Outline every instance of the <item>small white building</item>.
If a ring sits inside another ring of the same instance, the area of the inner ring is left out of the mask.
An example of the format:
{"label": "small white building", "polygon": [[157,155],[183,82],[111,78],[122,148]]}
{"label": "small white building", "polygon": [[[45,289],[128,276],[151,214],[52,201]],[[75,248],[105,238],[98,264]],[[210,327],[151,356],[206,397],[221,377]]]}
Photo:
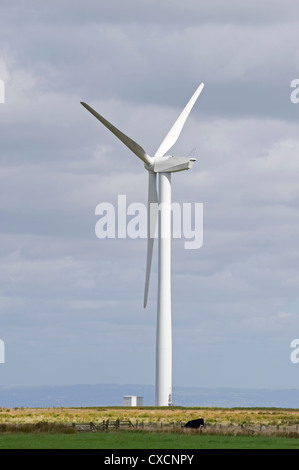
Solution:
{"label": "small white building", "polygon": [[128,396],[123,396],[123,406],[143,406],[143,397],[142,397],[127,395]]}

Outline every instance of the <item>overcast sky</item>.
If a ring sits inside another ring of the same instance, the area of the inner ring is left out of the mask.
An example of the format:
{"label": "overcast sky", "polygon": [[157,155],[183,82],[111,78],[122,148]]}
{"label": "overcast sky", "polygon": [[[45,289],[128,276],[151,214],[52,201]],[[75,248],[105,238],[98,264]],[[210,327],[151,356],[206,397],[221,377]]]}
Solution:
{"label": "overcast sky", "polygon": [[35,385],[115,383],[154,384],[157,280],[157,254],[155,250],[148,307],[143,309],[146,239],[97,239],[95,207],[102,202],[117,203],[118,195],[126,195],[128,204],[147,201],[147,175],[142,163],[79,104],[83,100],[153,154],[198,85],[204,81],[206,85],[171,153],[180,156],[194,155],[197,161],[191,170],[173,175],[173,201],[203,203],[203,246],[196,250],[184,250],[184,240],[174,240],[172,251],[173,384],[179,386],[277,388],[299,388],[299,364],[292,364],[290,342],[299,335],[299,105],[291,102],[291,81],[299,76],[299,6],[297,1],[175,0],[46,1],[29,0],[0,3],[0,77],[5,83],[5,103],[0,104],[1,143],[0,158],[0,335],[5,344],[5,364],[0,364],[0,385]]}

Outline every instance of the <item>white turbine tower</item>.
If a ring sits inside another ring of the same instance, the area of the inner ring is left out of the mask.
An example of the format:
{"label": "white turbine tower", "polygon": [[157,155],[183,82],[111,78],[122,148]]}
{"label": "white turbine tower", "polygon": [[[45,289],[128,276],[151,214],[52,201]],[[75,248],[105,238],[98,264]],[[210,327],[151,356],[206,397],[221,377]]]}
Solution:
{"label": "white turbine tower", "polygon": [[[156,347],[156,406],[167,406],[172,404],[172,342],[171,307],[171,173],[186,170],[192,167],[195,162],[194,158],[177,157],[165,155],[177,140],[188,116],[205,84],[201,83],[164,139],[153,157],[149,156],[142,147],[111,124],[86,103],[80,103],[89,111],[131,150],[135,154],[143,161],[149,176],[148,191],[148,231],[146,273],[144,297],[144,308],[147,303],[156,221],[158,213],[157,206],[159,206],[158,233],[158,293],[157,316]],[[157,195],[156,178],[157,172],[159,176],[159,191]]]}

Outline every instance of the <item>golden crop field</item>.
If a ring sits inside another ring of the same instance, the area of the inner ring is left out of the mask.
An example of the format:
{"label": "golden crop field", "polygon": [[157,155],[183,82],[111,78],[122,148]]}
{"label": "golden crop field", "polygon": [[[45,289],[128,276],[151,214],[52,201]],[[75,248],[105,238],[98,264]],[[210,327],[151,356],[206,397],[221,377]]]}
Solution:
{"label": "golden crop field", "polygon": [[189,408],[173,407],[165,408],[143,407],[138,408],[112,407],[64,408],[0,408],[0,424],[11,423],[9,424],[31,423],[31,424],[43,422],[63,424],[90,422],[99,423],[108,420],[130,420],[132,424],[141,423],[147,424],[154,423],[168,424],[175,423],[179,423],[184,424],[191,419],[203,418],[206,424],[210,425],[239,426],[299,426],[299,409],[253,408],[237,408],[233,409],[219,408]]}

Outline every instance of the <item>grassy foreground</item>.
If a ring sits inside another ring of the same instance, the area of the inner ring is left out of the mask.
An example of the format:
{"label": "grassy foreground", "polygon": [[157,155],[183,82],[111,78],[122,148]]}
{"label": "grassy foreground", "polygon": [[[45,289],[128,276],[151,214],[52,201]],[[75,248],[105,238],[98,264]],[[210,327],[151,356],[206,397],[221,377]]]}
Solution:
{"label": "grassy foreground", "polygon": [[92,434],[16,434],[8,434],[0,435],[0,449],[299,449],[299,439],[289,438],[276,438],[268,436],[249,436],[213,435],[186,435],[171,433],[157,433],[142,431],[138,432],[126,431],[113,432]]}

